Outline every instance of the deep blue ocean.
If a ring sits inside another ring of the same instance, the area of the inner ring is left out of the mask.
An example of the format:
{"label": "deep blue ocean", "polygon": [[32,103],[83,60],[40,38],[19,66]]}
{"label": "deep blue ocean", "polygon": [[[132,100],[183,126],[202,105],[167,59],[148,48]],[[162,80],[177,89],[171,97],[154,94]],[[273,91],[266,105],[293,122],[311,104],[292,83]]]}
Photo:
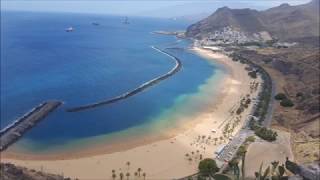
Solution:
{"label": "deep blue ocean", "polygon": [[[27,141],[32,142],[39,152],[60,145],[84,138],[92,137],[121,131],[144,124],[149,123],[163,112],[171,108],[179,96],[196,93],[200,85],[204,84],[206,80],[214,75],[218,67],[183,49],[167,50],[181,59],[183,65],[182,70],[175,75],[155,86],[126,100],[82,112],[68,113],[64,109],[103,100],[123,93],[135,87],[168,71],[174,66],[174,62],[168,57],[149,47],[153,45],[162,48],[174,47],[187,48],[191,42],[170,36],[152,34],[151,31],[162,30],[184,30],[190,23],[164,19],[129,17],[130,24],[122,24],[124,17],[97,15],[62,13],[1,12],[1,129],[5,126],[41,102],[51,99],[64,101],[63,105],[27,133],[15,146],[20,145]],[[74,32],[66,32],[64,28],[74,27]],[[98,26],[92,25],[93,22],[99,22]]]}

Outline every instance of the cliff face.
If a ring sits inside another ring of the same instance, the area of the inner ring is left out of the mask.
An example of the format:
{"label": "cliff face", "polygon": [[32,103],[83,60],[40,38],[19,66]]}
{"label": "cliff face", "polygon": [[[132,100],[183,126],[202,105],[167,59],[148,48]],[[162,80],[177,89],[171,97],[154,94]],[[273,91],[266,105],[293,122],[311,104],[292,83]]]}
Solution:
{"label": "cliff face", "polygon": [[227,7],[220,8],[214,13],[208,17],[188,27],[186,34],[189,37],[200,39],[207,36],[209,32],[213,32],[216,30],[221,30],[223,27],[230,26],[236,29],[250,34],[264,31],[268,31],[274,37],[281,39],[302,38],[302,37],[319,36],[319,0],[314,0],[307,4],[295,6],[290,6],[289,4],[285,4],[263,11],[258,11],[250,9],[231,9]]}

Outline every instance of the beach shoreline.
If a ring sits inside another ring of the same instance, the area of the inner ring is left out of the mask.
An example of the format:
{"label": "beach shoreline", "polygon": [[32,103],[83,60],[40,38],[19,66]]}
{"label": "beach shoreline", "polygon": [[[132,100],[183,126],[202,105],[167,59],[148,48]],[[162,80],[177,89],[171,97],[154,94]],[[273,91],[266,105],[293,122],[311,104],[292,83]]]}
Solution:
{"label": "beach shoreline", "polygon": [[[198,55],[212,62],[215,62],[224,66],[228,72],[224,78],[220,80],[219,85],[221,89],[216,87],[216,83],[210,86],[205,86],[205,91],[209,94],[216,89],[222,90],[215,94],[214,102],[205,102],[206,107],[201,112],[178,124],[179,128],[164,132],[158,138],[152,137],[148,137],[138,140],[141,142],[127,142],[122,146],[116,145],[108,150],[101,147],[97,147],[83,154],[74,152],[71,154],[59,155],[59,157],[52,157],[40,158],[28,156],[24,157],[16,154],[2,153],[2,161],[37,169],[44,167],[46,171],[53,173],[59,173],[63,172],[66,176],[81,179],[87,179],[107,177],[111,177],[111,170],[125,171],[126,167],[125,162],[131,162],[130,168],[136,169],[141,168],[148,174],[147,177],[152,178],[170,179],[182,177],[196,172],[199,159],[195,154],[191,162],[185,157],[185,153],[192,154],[195,152],[200,152],[203,158],[214,158],[214,151],[220,146],[227,143],[227,139],[217,144],[212,141],[213,137],[222,137],[222,129],[220,126],[230,115],[230,109],[240,101],[241,97],[250,94],[250,84],[251,80],[244,68],[246,65],[233,61],[228,57],[221,53],[214,53],[211,51],[195,47],[191,50]],[[209,143],[199,142],[199,137],[210,137]],[[237,128],[233,134],[236,134],[241,128],[246,116],[241,117],[241,125]],[[243,114],[249,114],[251,105]],[[92,171],[84,171],[87,169],[95,169]],[[128,168],[126,171],[132,171]],[[214,128],[216,132],[213,133]]]}

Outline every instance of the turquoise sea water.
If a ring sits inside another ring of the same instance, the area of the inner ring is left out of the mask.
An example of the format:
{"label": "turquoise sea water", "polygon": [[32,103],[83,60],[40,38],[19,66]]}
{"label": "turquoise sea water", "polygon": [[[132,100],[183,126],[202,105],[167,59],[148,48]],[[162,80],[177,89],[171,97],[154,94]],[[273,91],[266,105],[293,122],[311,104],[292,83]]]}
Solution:
{"label": "turquoise sea water", "polygon": [[[34,153],[44,153],[57,149],[71,148],[74,141],[78,143],[91,138],[98,137],[107,144],[112,139],[110,135],[122,133],[129,135],[160,132],[165,128],[174,127],[176,117],[197,111],[197,102],[192,102],[192,96],[201,96],[201,88],[211,79],[219,80],[224,74],[223,68],[208,62],[193,54],[186,49],[191,44],[186,40],[181,40],[172,36],[156,35],[150,32],[158,30],[184,30],[189,23],[170,20],[133,17],[129,18],[130,24],[122,24],[123,17],[81,14],[30,13],[24,12],[2,12],[1,19],[1,128],[43,101],[53,99],[64,101],[64,105],[32,129],[19,141],[12,148]],[[149,47],[153,45],[162,48],[173,48],[167,50],[181,59],[183,65],[182,70],[175,75],[139,94],[117,103],[81,112],[71,113],[66,112],[65,109],[79,105],[87,104],[116,96],[136,87],[142,83],[165,73],[174,66],[174,62],[168,57]],[[64,29],[72,25],[76,31],[67,33]],[[94,26],[91,22],[98,22],[100,26]]]}

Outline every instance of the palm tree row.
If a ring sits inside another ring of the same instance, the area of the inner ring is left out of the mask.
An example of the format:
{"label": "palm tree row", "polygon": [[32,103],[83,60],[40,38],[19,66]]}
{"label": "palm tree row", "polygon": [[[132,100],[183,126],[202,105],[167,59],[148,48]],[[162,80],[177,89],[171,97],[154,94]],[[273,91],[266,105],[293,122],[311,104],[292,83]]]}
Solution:
{"label": "palm tree row", "polygon": [[[130,167],[131,162],[130,164],[129,160],[127,163],[126,161],[127,169],[128,170],[125,174],[122,172],[120,172],[119,175],[120,180],[123,180],[124,176],[126,176],[126,179],[129,180],[130,176],[131,175],[129,171]],[[136,172],[134,172],[134,174],[135,180],[138,176],[140,179],[141,175],[142,175],[144,180],[146,179],[146,173],[144,172],[142,173],[142,168],[138,168]],[[116,171],[113,168],[112,173],[112,179],[115,180],[117,177]]]}
{"label": "palm tree row", "polygon": [[[230,134],[228,134],[225,132],[223,132],[224,135],[219,137],[215,137],[207,136],[207,139],[205,135],[201,136],[199,135],[195,141],[195,142],[190,143],[191,146],[195,145],[197,147],[201,145],[201,149],[202,147],[204,150],[204,146],[202,146],[203,142],[205,145],[211,145],[209,144],[214,143],[214,145],[217,145],[218,140],[223,141],[223,139],[225,143],[225,139],[223,138],[228,138],[232,132],[233,132],[236,125],[233,124],[232,127],[233,125],[232,129],[227,132]],[[238,125],[240,121],[241,120],[239,120]],[[222,143],[221,141],[220,143]]]}
{"label": "palm tree row", "polygon": [[191,163],[193,159],[196,160],[197,160],[197,159],[201,161],[203,159],[203,155],[199,153],[201,152],[198,150],[196,150],[196,154],[193,150],[191,153],[191,155],[188,153],[185,154],[186,159]]}

